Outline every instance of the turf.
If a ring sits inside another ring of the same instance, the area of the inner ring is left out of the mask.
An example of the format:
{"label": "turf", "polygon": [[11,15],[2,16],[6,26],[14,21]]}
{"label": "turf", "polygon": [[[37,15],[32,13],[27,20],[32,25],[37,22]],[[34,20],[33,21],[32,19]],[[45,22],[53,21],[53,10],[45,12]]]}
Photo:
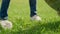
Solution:
{"label": "turf", "polygon": [[60,34],[60,18],[59,14],[60,10],[60,0],[37,0],[37,14],[41,17],[42,21],[31,21],[30,18],[30,13],[29,0],[11,0],[10,5],[8,10],[8,14],[9,16],[8,15],[9,20],[13,23],[13,28],[10,30],[4,30],[0,25],[0,34]]}

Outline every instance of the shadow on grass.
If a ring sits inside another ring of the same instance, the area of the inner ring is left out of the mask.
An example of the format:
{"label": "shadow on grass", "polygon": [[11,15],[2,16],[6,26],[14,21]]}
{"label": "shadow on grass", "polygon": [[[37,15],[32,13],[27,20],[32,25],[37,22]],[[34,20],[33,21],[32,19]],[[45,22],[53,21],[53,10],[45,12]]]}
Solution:
{"label": "shadow on grass", "polygon": [[60,0],[45,0],[48,5],[54,9],[57,10],[58,15],[60,15]]}
{"label": "shadow on grass", "polygon": [[54,22],[49,22],[44,24],[38,23],[40,24],[36,25],[33,27],[29,29],[25,30],[19,29],[19,31],[13,32],[13,31],[10,33],[17,34],[39,34],[43,33],[47,31],[48,34],[48,31],[59,32],[60,30],[60,21],[56,21]]}

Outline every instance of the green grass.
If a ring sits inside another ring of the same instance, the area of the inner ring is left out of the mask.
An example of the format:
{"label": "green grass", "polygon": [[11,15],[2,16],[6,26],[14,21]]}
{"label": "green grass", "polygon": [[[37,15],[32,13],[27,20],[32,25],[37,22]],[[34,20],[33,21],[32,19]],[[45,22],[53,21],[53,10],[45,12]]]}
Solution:
{"label": "green grass", "polygon": [[[37,13],[42,19],[42,21],[37,22],[39,21],[31,21],[30,18],[30,12],[29,8],[30,10],[29,5],[29,0],[11,0],[11,1],[9,8],[8,12],[9,11],[8,13],[9,15],[9,19],[13,24],[13,28],[10,30],[4,30],[1,26],[0,29],[0,34],[60,34],[60,18],[57,13],[59,11],[58,8],[60,8],[60,0],[53,1],[45,0],[37,0]],[[55,4],[56,4],[56,5],[55,6]]]}

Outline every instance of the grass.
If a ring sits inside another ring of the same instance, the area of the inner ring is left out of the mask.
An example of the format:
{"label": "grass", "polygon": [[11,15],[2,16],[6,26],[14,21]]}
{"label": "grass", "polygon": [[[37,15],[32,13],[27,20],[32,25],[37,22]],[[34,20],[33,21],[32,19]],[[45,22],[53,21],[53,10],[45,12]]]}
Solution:
{"label": "grass", "polygon": [[[11,2],[8,10],[9,12],[8,11],[9,16],[9,20],[13,23],[13,28],[10,30],[4,30],[1,26],[0,29],[0,34],[60,34],[60,16],[56,13],[60,10],[57,9],[60,8],[59,1],[60,3],[60,0],[53,1],[47,0],[37,0],[37,11],[38,15],[42,18],[42,21],[31,21],[30,19],[30,15],[29,17],[30,13],[30,12],[29,8],[30,10],[29,5],[29,0],[11,0]],[[47,3],[47,1],[48,1],[48,2]],[[56,5],[55,6],[55,4],[56,4]]]}

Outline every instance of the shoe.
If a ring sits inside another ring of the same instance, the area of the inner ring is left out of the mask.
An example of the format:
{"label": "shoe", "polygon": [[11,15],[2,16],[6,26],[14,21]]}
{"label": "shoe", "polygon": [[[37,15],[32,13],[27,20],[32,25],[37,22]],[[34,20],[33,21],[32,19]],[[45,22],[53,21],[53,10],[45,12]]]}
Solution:
{"label": "shoe", "polygon": [[0,25],[1,23],[2,28],[7,29],[12,29],[12,23],[10,21],[6,20],[0,20]]}
{"label": "shoe", "polygon": [[41,21],[41,18],[39,16],[35,15],[31,17],[31,20],[34,20]]}

